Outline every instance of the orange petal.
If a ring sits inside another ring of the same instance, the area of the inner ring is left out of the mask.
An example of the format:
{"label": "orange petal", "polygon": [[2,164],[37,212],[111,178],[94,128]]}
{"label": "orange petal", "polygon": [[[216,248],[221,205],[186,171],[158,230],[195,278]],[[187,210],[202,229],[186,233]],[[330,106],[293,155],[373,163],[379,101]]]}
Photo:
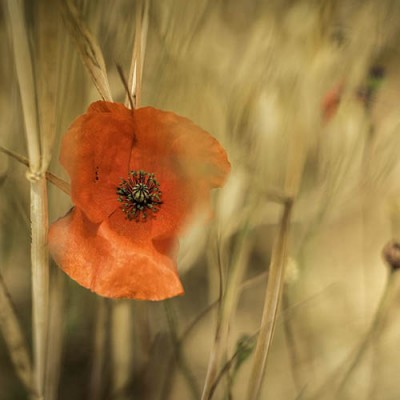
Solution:
{"label": "orange petal", "polygon": [[182,286],[177,274],[175,261],[169,254],[174,251],[176,240],[170,237],[160,238],[154,244],[151,240],[135,242],[120,235],[111,229],[107,221],[99,225],[94,224],[89,221],[81,210],[74,208],[69,214],[52,224],[49,233],[49,247],[52,255],[57,264],[73,279],[83,286],[105,297],[150,300],[159,300],[183,294]]}
{"label": "orange petal", "polygon": [[[148,232],[153,236],[169,234],[179,234],[191,215],[193,211],[206,204],[209,198],[209,193],[212,188],[222,186],[225,181],[230,170],[230,165],[225,151],[217,141],[206,132],[187,119],[170,112],[161,111],[150,107],[135,110],[135,143],[132,149],[130,164],[130,170],[143,170],[153,173],[160,184],[160,189],[162,193],[162,203],[159,211],[151,222],[151,227]],[[135,234],[136,222],[123,225],[117,211],[110,219],[113,228],[126,235]],[[117,218],[119,223],[114,223]]]}
{"label": "orange petal", "polygon": [[141,151],[149,149],[156,158],[165,156],[176,164],[174,169],[179,169],[180,173],[189,180],[198,179],[206,180],[210,187],[221,187],[224,183],[230,171],[230,164],[225,151],[218,141],[207,132],[188,119],[177,115],[171,112],[166,112],[150,107],[145,107],[137,110],[135,114],[135,121],[137,136],[136,148]]}
{"label": "orange petal", "polygon": [[101,222],[118,207],[116,189],[122,177],[126,177],[129,165],[130,152],[134,138],[134,129],[132,112],[120,104],[100,101],[93,103],[85,114],[76,119],[65,134],[63,139],[60,160],[70,176],[71,180],[71,195],[73,203],[84,211],[90,220],[97,223]]}

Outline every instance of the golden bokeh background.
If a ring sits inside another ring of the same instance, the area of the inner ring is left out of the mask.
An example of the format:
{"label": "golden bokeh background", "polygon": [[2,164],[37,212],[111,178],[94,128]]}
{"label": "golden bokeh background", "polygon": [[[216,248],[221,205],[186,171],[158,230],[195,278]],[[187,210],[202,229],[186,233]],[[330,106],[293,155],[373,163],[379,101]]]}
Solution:
{"label": "golden bokeh background", "polygon": [[[188,117],[216,137],[227,150],[233,170],[225,187],[213,194],[213,220],[195,219],[181,242],[178,266],[185,289],[185,296],[159,303],[103,299],[76,284],[50,263],[50,326],[47,344],[46,400],[65,399],[121,400],[134,399],[200,399],[220,317],[217,304],[199,317],[232,283],[234,273],[242,286],[235,291],[227,339],[223,344],[221,367],[231,367],[218,384],[213,399],[246,399],[255,350],[238,352],[245,360],[239,365],[236,358],[229,364],[243,335],[248,335],[254,345],[260,325],[272,249],[278,237],[281,208],[279,195],[294,196],[283,291],[260,399],[286,400],[305,399],[399,400],[400,388],[397,377],[400,360],[400,281],[380,256],[385,243],[400,235],[400,115],[398,107],[400,96],[400,2],[393,0],[166,0],[147,3],[148,32],[145,42],[141,102]],[[16,1],[22,6],[37,87],[52,85],[56,107],[55,138],[49,170],[67,181],[68,177],[58,162],[60,139],[69,124],[99,97],[58,8],[63,1]],[[25,166],[0,152],[0,273],[8,290],[31,354],[33,346],[32,327],[30,196]],[[134,41],[138,0],[95,1],[72,0],[102,50],[114,100],[124,102],[125,91],[115,65],[119,64],[128,75]],[[15,38],[7,5],[14,0],[3,0],[0,9],[0,145],[28,157],[21,98],[38,96],[20,85],[15,62]],[[0,338],[0,400],[29,399],[13,367],[4,337]],[[53,76],[46,82],[40,62],[43,18],[50,18],[56,27],[50,40],[56,50],[51,65]],[[49,183],[49,222],[65,214],[71,206],[70,198]],[[328,92],[341,88],[333,116],[327,117],[323,106]],[[349,372],[360,346],[365,348]],[[194,320],[198,322],[183,337]],[[379,309],[383,293],[388,293]],[[373,323],[378,309],[378,325]]]}

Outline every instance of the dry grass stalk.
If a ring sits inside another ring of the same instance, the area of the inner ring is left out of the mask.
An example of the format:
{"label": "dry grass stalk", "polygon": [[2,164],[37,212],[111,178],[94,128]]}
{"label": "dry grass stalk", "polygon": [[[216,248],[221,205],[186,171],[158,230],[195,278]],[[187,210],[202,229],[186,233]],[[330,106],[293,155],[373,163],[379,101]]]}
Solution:
{"label": "dry grass stalk", "polygon": [[[46,179],[68,195],[70,194],[70,186],[67,182],[48,171],[47,171],[45,175],[46,175]],[[15,159],[21,163],[29,167],[29,160],[26,158],[10,150],[5,148],[2,146],[0,146],[0,152],[2,152],[6,154]]]}
{"label": "dry grass stalk", "polygon": [[112,371],[113,393],[119,394],[117,398],[123,399],[127,398],[124,394],[126,388],[131,379],[132,367],[132,339],[133,335],[132,312],[131,302],[122,300],[114,302],[112,313],[112,358],[113,366]]}
{"label": "dry grass stalk", "polygon": [[[135,106],[139,108],[141,100],[141,84],[144,61],[147,38],[149,19],[149,0],[138,0],[136,7],[136,22],[134,46],[132,54],[132,58],[129,76],[129,80],[128,84],[131,96],[135,99]],[[127,96],[125,103],[128,106],[128,98]]]}
{"label": "dry grass stalk", "polygon": [[64,301],[64,277],[63,272],[57,269],[54,273],[53,279],[51,280],[50,301],[48,350],[46,367],[47,369],[45,386],[46,400],[56,400],[58,396],[58,389],[61,371],[61,367],[63,340],[63,327],[65,314],[63,313]]}
{"label": "dry grass stalk", "polygon": [[36,383],[39,398],[44,398],[44,387],[46,367],[48,330],[49,279],[49,265],[47,245],[48,223],[47,186],[46,178],[44,177],[39,180],[31,183],[31,225],[32,241],[31,248],[32,270],[33,321],[34,329],[33,331],[35,363]]}
{"label": "dry grass stalk", "polygon": [[14,308],[11,299],[1,275],[0,276],[0,327],[6,344],[8,348],[13,365],[19,378],[29,393],[33,393],[32,380],[32,366],[28,347],[25,338],[23,334]]}
{"label": "dry grass stalk", "polygon": [[102,391],[105,389],[103,384],[104,378],[103,374],[106,358],[106,341],[107,337],[108,311],[106,304],[106,300],[98,296],[97,301],[96,320],[95,331],[94,346],[93,357],[94,357],[91,371],[90,392],[90,396],[91,400],[97,400],[102,398]]}
{"label": "dry grass stalk", "polygon": [[39,24],[38,37],[38,61],[37,63],[39,72],[37,77],[38,87],[39,125],[40,129],[41,141],[42,159],[41,170],[46,171],[49,165],[56,132],[56,119],[58,94],[59,70],[56,64],[60,49],[59,26],[59,11],[57,2],[45,0],[38,1],[38,20]]}
{"label": "dry grass stalk", "polygon": [[95,38],[84,23],[79,14],[79,12],[73,3],[68,0],[64,0],[61,2],[62,6],[63,16],[69,31],[74,38],[79,50],[81,58],[87,69],[102,99],[108,101],[112,101],[112,97],[107,75],[107,73],[104,58],[101,50]]}
{"label": "dry grass stalk", "polygon": [[268,281],[267,285],[260,331],[255,351],[252,372],[249,383],[248,392],[248,400],[257,399],[261,390],[262,383],[267,359],[275,327],[279,303],[281,296],[284,279],[284,274],[287,255],[287,249],[291,215],[293,203],[288,201],[285,205],[279,226],[279,233],[274,248],[269,269]]}
{"label": "dry grass stalk", "polygon": [[247,239],[248,225],[242,228],[238,242],[235,247],[235,253],[232,258],[233,262],[229,272],[228,280],[226,290],[223,295],[218,316],[217,326],[213,346],[210,355],[207,372],[201,399],[206,400],[211,399],[213,386],[216,379],[223,356],[226,352],[228,341],[230,323],[236,309],[240,291],[240,285],[245,272],[250,251],[250,245]]}
{"label": "dry grass stalk", "polygon": [[37,108],[36,104],[34,75],[28,35],[24,18],[24,10],[22,0],[7,0],[7,6],[13,43],[13,48],[17,74],[20,90],[24,121],[28,147],[28,152],[30,163],[30,169],[32,173],[38,173],[41,167],[40,150],[40,143],[37,119]]}
{"label": "dry grass stalk", "polygon": [[42,173],[41,160],[40,139],[37,121],[36,89],[33,72],[32,57],[29,46],[29,38],[24,19],[24,10],[22,1],[7,1],[13,41],[13,46],[19,86],[22,102],[27,139],[30,171],[27,176],[31,183],[31,234],[32,238],[31,249],[32,279],[32,300],[35,385],[35,389],[38,399],[44,398],[45,367],[46,361],[48,325],[48,304],[49,278],[47,240],[48,225],[47,186],[46,177]]}
{"label": "dry grass stalk", "polygon": [[258,336],[247,394],[247,400],[255,400],[259,398],[265,373],[266,364],[271,345],[275,327],[284,284],[285,268],[287,260],[288,245],[290,230],[290,223],[294,200],[294,198],[299,189],[304,167],[306,150],[304,133],[300,130],[297,134],[293,135],[289,149],[288,164],[285,182],[285,192],[289,194],[289,199],[285,203],[280,222],[278,236],[274,244],[270,265],[264,305],[259,336]]}

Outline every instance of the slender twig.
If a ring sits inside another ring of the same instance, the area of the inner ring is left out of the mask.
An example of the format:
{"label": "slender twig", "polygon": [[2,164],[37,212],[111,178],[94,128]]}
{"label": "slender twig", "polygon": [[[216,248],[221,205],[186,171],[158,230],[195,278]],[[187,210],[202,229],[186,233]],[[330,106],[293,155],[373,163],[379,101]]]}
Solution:
{"label": "slender twig", "polygon": [[32,304],[33,341],[35,389],[38,399],[43,399],[45,395],[44,390],[46,371],[48,324],[49,272],[47,243],[48,223],[47,190],[47,183],[42,167],[41,140],[37,115],[37,92],[34,78],[32,56],[30,51],[29,38],[25,21],[25,12],[22,0],[8,0],[7,2],[13,40],[14,55],[21,98],[29,158],[29,170],[27,176],[30,182],[31,208],[31,232]]}
{"label": "slender twig", "polygon": [[179,341],[177,331],[177,322],[175,314],[170,301],[166,301],[163,303],[170,333],[172,343],[174,348],[174,352],[178,367],[179,367],[186,381],[192,395],[193,399],[197,400],[200,396],[200,391],[197,384],[196,380],[192,373],[182,350],[182,342]]}
{"label": "slender twig", "polygon": [[31,171],[36,174],[41,168],[39,131],[37,117],[37,109],[36,105],[34,72],[29,44],[28,35],[24,18],[24,8],[22,0],[8,0],[7,2],[13,43],[13,47],[16,67],[21,96],[21,100],[23,112],[23,118],[25,125],[25,130]]}
{"label": "slender twig", "polygon": [[358,346],[332,374],[327,380],[312,393],[308,389],[307,393],[303,393],[304,397],[310,400],[318,400],[326,393],[328,388],[334,399],[339,398],[351,378],[353,373],[358,366],[373,339],[375,339],[379,333],[384,321],[393,293],[396,288],[396,274],[392,272],[389,276],[384,289],[370,326],[367,332]]}
{"label": "slender twig", "polygon": [[103,100],[112,101],[112,97],[107,75],[107,73],[104,58],[96,39],[90,31],[81,17],[78,10],[72,1],[67,0],[60,1],[62,13],[66,26],[70,33],[74,38],[77,46],[79,50],[82,62],[84,63],[90,75],[95,86]]}
{"label": "slender twig", "polygon": [[9,351],[16,373],[28,392],[29,393],[34,393],[32,382],[32,364],[30,359],[28,346],[20,325],[19,321],[10,296],[3,279],[0,273],[0,328],[3,334],[4,339]]}
{"label": "slender twig", "polygon": [[128,82],[127,82],[125,77],[123,71],[122,67],[118,64],[116,65],[118,73],[125,89],[128,99],[131,110],[134,110],[135,106],[134,105],[134,100],[129,90]]}
{"label": "slender twig", "polygon": [[[139,107],[141,103],[141,94],[142,74],[144,62],[144,58],[146,47],[148,26],[149,22],[149,0],[138,0],[136,7],[136,21],[134,45],[133,50],[129,78],[129,88],[131,97],[135,100],[135,108]],[[128,105],[129,99],[128,95],[125,104]]]}
{"label": "slender twig", "polygon": [[395,285],[395,273],[391,272],[387,281],[369,330],[368,331],[355,354],[352,358],[350,363],[346,369],[337,389],[337,398],[340,398],[347,384],[351,378],[355,370],[368,349],[372,341],[376,338],[380,331],[389,306]]}
{"label": "slender twig", "polygon": [[[229,358],[218,374],[215,381],[211,387],[210,393],[210,397],[211,399],[219,383],[225,374],[229,372],[231,368],[243,349],[242,349],[238,347],[234,354]],[[259,332],[257,332],[252,335],[251,336],[246,338],[247,343],[249,343],[254,342]],[[236,371],[233,373],[236,374],[238,366],[236,364]],[[231,379],[232,379],[233,382],[233,376]]]}
{"label": "slender twig", "polygon": [[[46,175],[46,179],[51,183],[53,184],[65,193],[69,195],[70,193],[70,185],[65,181],[52,173],[48,171],[47,171],[45,175]],[[29,160],[26,158],[2,146],[0,146],[0,152],[2,152],[13,158],[28,167],[29,167]]]}
{"label": "slender twig", "polygon": [[59,269],[54,269],[50,287],[50,301],[49,324],[49,332],[50,332],[48,340],[47,369],[45,386],[46,400],[54,400],[58,399],[58,388],[61,374],[62,356],[63,343],[64,321],[64,315],[63,311],[64,307],[64,273]]}
{"label": "slender twig", "polygon": [[[219,298],[211,303],[202,310],[193,320],[186,328],[183,332],[180,337],[180,342],[182,342],[188,337],[191,332],[204,317],[212,310],[221,303]],[[241,292],[250,288],[259,283],[265,281],[267,274],[267,272],[263,272],[253,278],[247,280],[241,284],[239,290]]]}
{"label": "slender twig", "polygon": [[38,392],[40,397],[44,396],[44,387],[46,366],[48,330],[48,312],[49,290],[49,278],[47,241],[48,223],[47,188],[47,183],[45,178],[41,178],[38,182],[31,182],[31,220],[32,242],[31,250],[32,266],[32,284],[33,304],[34,342],[35,366]]}
{"label": "slender twig", "polygon": [[280,223],[278,237],[274,246],[273,252],[269,269],[269,273],[260,331],[256,347],[251,375],[249,382],[247,398],[250,400],[257,399],[260,393],[268,355],[275,327],[278,307],[280,302],[284,277],[284,273],[287,256],[287,250],[289,233],[290,221],[292,209],[292,201],[285,204]]}
{"label": "slender twig", "polygon": [[245,271],[249,254],[249,244],[247,239],[249,227],[248,221],[240,232],[237,241],[232,259],[232,264],[225,292],[223,296],[219,312],[218,319],[213,346],[211,350],[207,372],[202,395],[202,400],[210,400],[212,386],[216,378],[222,357],[225,352],[228,342],[229,327],[232,315],[235,311],[239,296],[239,286]]}
{"label": "slender twig", "polygon": [[60,24],[60,17],[59,8],[57,2],[42,1],[38,1],[38,35],[37,58],[37,72],[38,112],[39,128],[41,140],[41,171],[46,171],[51,161],[52,152],[56,131],[56,124],[59,93],[58,86],[60,70],[55,65],[60,47],[60,38],[59,34]]}

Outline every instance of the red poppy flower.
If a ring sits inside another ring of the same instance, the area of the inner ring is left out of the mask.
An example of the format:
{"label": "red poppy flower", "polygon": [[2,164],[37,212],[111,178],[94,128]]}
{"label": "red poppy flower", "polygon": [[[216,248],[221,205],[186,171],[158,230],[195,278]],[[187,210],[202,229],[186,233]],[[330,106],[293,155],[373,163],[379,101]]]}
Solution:
{"label": "red poppy flower", "polygon": [[335,86],[326,93],[322,101],[323,115],[325,121],[329,121],[336,113],[338,106],[339,106],[343,90],[343,84],[341,83]]}
{"label": "red poppy flower", "polygon": [[177,272],[175,257],[178,243],[177,239],[194,211],[202,206],[207,206],[210,189],[223,186],[230,169],[225,151],[216,140],[189,120],[172,113],[146,107],[131,111],[121,104],[99,101],[90,105],[88,111],[74,121],[63,138],[60,160],[71,178],[71,196],[75,207],[64,217],[52,224],[49,233],[49,249],[55,261],[69,276],[80,284],[103,296],[116,298],[120,297],[153,300],[159,300],[182,294],[183,290]]}

